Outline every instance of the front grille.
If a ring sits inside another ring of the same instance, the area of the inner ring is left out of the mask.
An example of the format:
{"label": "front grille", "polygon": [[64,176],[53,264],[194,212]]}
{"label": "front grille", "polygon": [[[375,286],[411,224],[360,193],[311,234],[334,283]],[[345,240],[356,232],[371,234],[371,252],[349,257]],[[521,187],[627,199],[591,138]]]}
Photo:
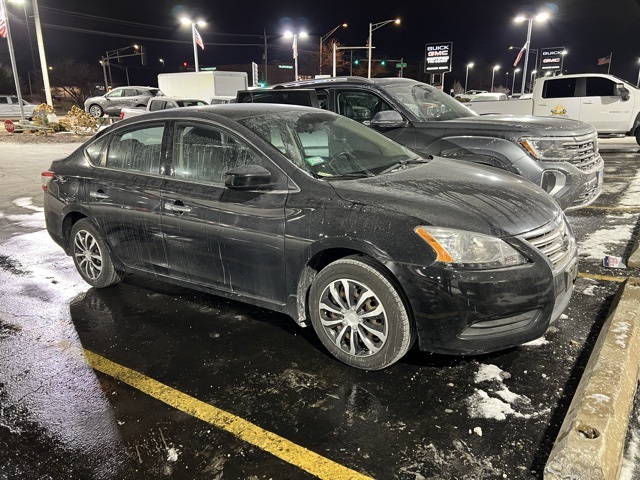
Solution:
{"label": "front grille", "polygon": [[560,217],[557,221],[553,223],[529,233],[524,236],[524,240],[537,249],[549,259],[555,270],[562,267],[572,254],[575,244],[574,238],[568,227],[564,218]]}
{"label": "front grille", "polygon": [[599,169],[603,164],[603,158],[598,154],[597,136],[596,132],[579,137],[575,137],[573,140],[563,141],[563,147],[572,152],[572,158],[569,160],[572,165],[584,172],[590,172]]}

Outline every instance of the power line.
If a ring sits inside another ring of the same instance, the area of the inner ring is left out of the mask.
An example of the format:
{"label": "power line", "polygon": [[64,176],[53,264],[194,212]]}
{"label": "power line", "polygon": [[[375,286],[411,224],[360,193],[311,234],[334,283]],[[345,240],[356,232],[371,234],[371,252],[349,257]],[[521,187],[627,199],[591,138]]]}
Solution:
{"label": "power line", "polygon": [[[125,25],[147,28],[171,31],[175,31],[175,28],[169,27],[165,27],[154,25],[128,21],[93,15],[49,7],[39,7],[42,9],[62,13],[66,15],[93,19],[99,21]],[[207,32],[207,35],[213,34],[214,35],[232,36],[251,37],[262,37],[265,35],[255,34],[242,34],[218,32]]]}

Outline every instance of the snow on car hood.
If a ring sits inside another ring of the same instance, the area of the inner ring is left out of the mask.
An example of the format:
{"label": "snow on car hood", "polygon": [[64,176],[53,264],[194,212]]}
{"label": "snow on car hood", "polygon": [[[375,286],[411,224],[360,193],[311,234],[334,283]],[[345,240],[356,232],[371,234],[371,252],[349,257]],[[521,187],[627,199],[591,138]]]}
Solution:
{"label": "snow on car hood", "polygon": [[455,123],[456,128],[464,128],[470,133],[477,133],[482,131],[501,132],[514,132],[525,133],[529,136],[565,136],[580,136],[595,132],[595,128],[591,125],[581,121],[566,118],[523,115],[488,114],[461,118],[440,122],[444,125]]}
{"label": "snow on car hood", "polygon": [[556,202],[545,192],[534,184],[515,175],[493,168],[461,161],[437,157],[427,164],[411,167],[388,174],[355,180],[331,182],[338,195],[345,200],[384,208],[415,217],[425,225],[433,225],[477,232],[500,237],[519,235],[555,220],[562,211]]}

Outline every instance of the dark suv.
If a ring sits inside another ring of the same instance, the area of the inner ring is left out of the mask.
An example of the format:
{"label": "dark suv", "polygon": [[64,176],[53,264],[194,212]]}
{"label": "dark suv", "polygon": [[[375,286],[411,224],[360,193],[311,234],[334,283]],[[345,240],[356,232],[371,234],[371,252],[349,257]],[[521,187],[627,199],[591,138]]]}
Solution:
{"label": "dark suv", "polygon": [[[402,78],[387,78],[337,77],[278,84],[269,89],[275,94],[281,89],[315,89],[319,106],[356,120],[381,132],[404,145],[423,153],[466,160],[496,167],[518,174],[540,186],[552,196],[564,210],[583,207],[592,203],[600,194],[602,187],[604,163],[598,151],[597,132],[593,126],[579,121],[559,118],[501,115],[478,115],[455,99],[432,86],[415,80]],[[267,101],[263,94],[260,101]]]}

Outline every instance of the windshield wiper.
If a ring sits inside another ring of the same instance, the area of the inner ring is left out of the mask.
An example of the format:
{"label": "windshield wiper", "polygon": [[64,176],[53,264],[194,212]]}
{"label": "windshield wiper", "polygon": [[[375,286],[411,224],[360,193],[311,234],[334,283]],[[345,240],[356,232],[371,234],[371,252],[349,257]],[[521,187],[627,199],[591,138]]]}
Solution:
{"label": "windshield wiper", "polygon": [[429,158],[416,157],[399,161],[380,172],[381,176],[383,174],[389,173],[397,169],[401,169],[409,165],[423,164],[428,163],[434,158],[430,155]]}
{"label": "windshield wiper", "polygon": [[330,180],[341,179],[365,178],[375,176],[369,172],[359,172],[357,173],[349,173],[337,175],[319,175],[318,178]]}

